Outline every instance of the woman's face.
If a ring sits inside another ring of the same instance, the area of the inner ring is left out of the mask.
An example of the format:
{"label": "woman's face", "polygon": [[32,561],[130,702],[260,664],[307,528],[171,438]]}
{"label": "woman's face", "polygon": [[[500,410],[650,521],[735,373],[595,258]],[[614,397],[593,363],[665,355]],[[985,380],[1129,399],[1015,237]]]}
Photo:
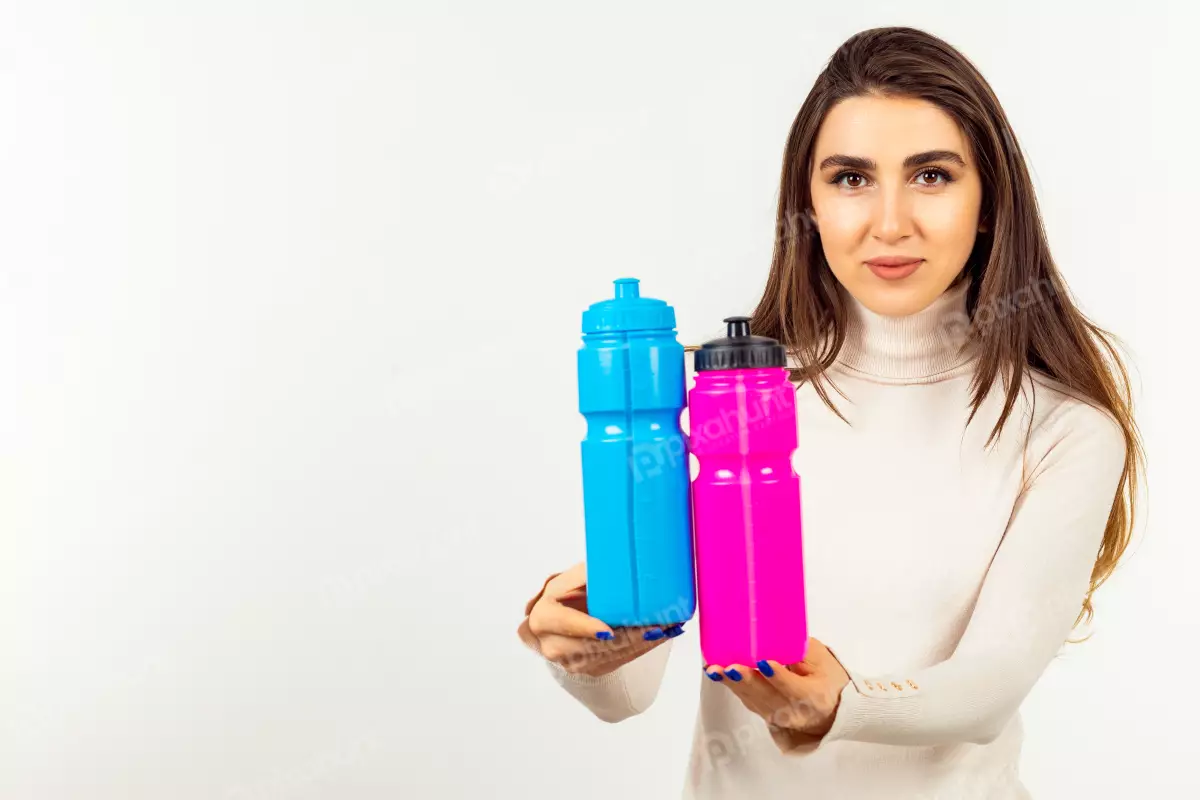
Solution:
{"label": "woman's face", "polygon": [[[953,118],[925,100],[857,97],[838,102],[825,116],[815,144],[811,189],[813,218],[819,232],[825,256],[837,280],[868,309],[884,315],[904,316],[924,309],[947,288],[965,265],[980,229],[982,185],[966,139]],[[898,266],[870,263],[888,257],[915,262]]]}

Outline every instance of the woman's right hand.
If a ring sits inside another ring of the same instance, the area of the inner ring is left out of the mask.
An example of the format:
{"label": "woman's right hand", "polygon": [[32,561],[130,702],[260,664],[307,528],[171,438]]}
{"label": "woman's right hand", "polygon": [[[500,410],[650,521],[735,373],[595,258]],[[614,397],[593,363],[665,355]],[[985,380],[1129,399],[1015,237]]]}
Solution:
{"label": "woman's right hand", "polygon": [[541,591],[526,604],[525,617],[518,629],[518,635],[525,644],[548,660],[558,664],[570,673],[599,677],[613,671],[681,633],[682,625],[613,628],[587,614],[585,563],[578,563],[565,572],[553,575],[546,581]]}

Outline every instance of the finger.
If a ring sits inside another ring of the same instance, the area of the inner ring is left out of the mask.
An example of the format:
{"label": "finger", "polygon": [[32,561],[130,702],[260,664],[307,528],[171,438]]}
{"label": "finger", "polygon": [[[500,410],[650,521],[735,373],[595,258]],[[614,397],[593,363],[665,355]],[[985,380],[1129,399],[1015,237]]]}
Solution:
{"label": "finger", "polygon": [[586,586],[570,591],[554,598],[556,602],[584,613],[588,613]]}
{"label": "finger", "polygon": [[844,671],[844,666],[833,651],[829,647],[814,637],[810,637],[805,661],[813,665],[816,670],[829,675],[834,675]]}
{"label": "finger", "polygon": [[614,639],[611,643],[614,651],[644,653],[684,633],[683,623],[679,623],[665,628],[657,626],[614,627]]}
{"label": "finger", "polygon": [[579,562],[563,572],[553,577],[546,585],[546,594],[551,597],[558,597],[586,585],[586,562]]}
{"label": "finger", "polygon": [[837,672],[840,668],[840,664],[833,656],[831,652],[824,644],[814,637],[809,637],[806,644],[804,659],[799,662],[788,665],[787,669],[795,674],[805,677],[818,674],[829,674]]}
{"label": "finger", "polygon": [[809,697],[811,680],[808,676],[810,673],[801,674],[796,672],[795,668],[801,666],[811,669],[802,663],[786,666],[774,661],[768,660],[759,662],[759,671],[783,696],[790,698],[803,699]]}
{"label": "finger", "polygon": [[652,642],[675,638],[684,632],[684,623],[675,623],[668,625],[633,626],[627,629],[631,638]]}
{"label": "finger", "polygon": [[589,640],[554,634],[539,637],[540,652],[547,660],[555,662],[573,672],[587,671],[588,669],[614,660],[615,654],[610,651],[610,643],[606,641]]}
{"label": "finger", "polygon": [[540,653],[540,645],[537,638],[530,630],[528,616],[520,624],[517,631],[520,639],[525,645],[534,651]]}
{"label": "finger", "polygon": [[709,667],[705,670],[711,675],[718,670],[724,678],[724,682],[749,710],[767,719],[779,705],[785,702],[779,693],[757,670],[738,664],[725,667]]}
{"label": "finger", "polygon": [[802,663],[809,665],[816,671],[828,670],[836,662],[836,658],[825,644],[816,638],[810,636],[807,641],[804,656]]}
{"label": "finger", "polygon": [[561,573],[554,573],[545,579],[544,583],[537,593],[528,600],[525,606],[524,614],[527,618],[534,607],[544,594],[550,582]]}
{"label": "finger", "polygon": [[531,631],[540,638],[550,634],[574,637],[582,639],[614,639],[614,632],[607,624],[580,611],[563,605],[546,597],[536,605],[529,617]]}
{"label": "finger", "polygon": [[809,637],[805,645],[804,656],[802,660],[786,665],[786,669],[797,675],[804,676],[809,676],[819,671],[819,665],[817,661],[818,656],[817,651],[823,648],[813,637]]}
{"label": "finger", "polygon": [[809,662],[802,661],[785,666],[784,670],[801,677],[809,677],[817,672],[813,664]]}
{"label": "finger", "polygon": [[758,667],[764,681],[768,682],[776,691],[780,699],[769,722],[782,727],[802,729],[810,723],[813,711],[813,692],[820,687],[816,678],[797,674],[791,668],[774,661],[759,661]]}

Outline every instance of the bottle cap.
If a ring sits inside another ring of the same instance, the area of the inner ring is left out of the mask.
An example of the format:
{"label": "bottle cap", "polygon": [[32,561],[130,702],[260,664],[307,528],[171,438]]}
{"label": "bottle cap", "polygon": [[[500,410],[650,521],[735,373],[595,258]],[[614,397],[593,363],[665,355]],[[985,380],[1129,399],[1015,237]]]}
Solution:
{"label": "bottle cap", "polygon": [[727,336],[707,342],[694,353],[693,367],[697,371],[706,371],[740,369],[756,369],[788,366],[785,347],[773,338],[750,335],[750,317],[734,316],[723,320],[727,325]]}
{"label": "bottle cap", "polygon": [[638,330],[675,329],[675,316],[673,308],[664,301],[640,296],[639,281],[635,278],[619,278],[614,281],[614,297],[591,305],[582,314],[582,333],[634,331]]}

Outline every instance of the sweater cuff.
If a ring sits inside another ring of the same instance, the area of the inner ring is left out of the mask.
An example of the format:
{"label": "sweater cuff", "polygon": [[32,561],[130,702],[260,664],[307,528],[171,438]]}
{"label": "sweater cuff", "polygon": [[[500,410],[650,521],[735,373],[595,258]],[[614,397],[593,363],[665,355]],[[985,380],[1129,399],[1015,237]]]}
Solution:
{"label": "sweater cuff", "polygon": [[908,729],[918,715],[918,703],[904,698],[914,698],[921,694],[921,687],[912,679],[902,675],[870,678],[849,670],[850,681],[842,690],[834,722],[823,741],[853,740],[862,741],[877,741],[878,731],[896,726]]}
{"label": "sweater cuff", "polygon": [[571,673],[557,662],[546,660],[546,663],[555,679],[564,684],[568,683],[583,686],[602,686],[621,682],[620,668],[600,676],[594,676],[578,673]]}

